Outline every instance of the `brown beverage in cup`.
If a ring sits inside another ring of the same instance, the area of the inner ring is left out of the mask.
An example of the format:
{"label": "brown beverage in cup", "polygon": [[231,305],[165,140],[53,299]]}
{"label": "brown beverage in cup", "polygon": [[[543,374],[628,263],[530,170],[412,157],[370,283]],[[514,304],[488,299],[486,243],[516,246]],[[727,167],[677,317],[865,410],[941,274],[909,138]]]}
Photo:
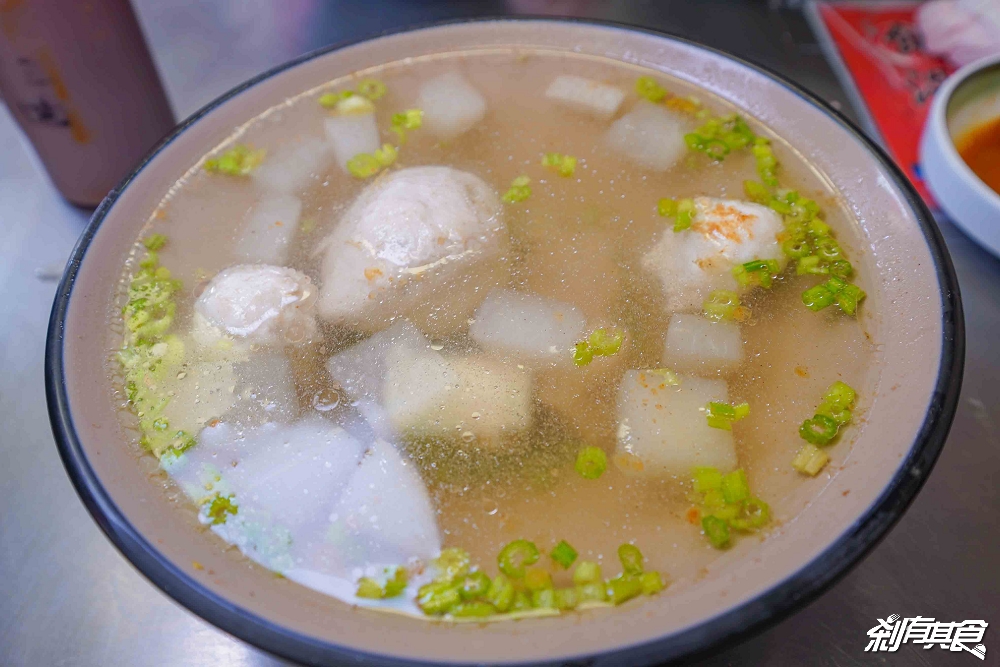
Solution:
{"label": "brown beverage in cup", "polygon": [[137,162],[175,123],[136,18],[127,0],[0,0],[0,91],[14,117],[31,140],[57,189],[73,204],[95,206],[122,179]]}

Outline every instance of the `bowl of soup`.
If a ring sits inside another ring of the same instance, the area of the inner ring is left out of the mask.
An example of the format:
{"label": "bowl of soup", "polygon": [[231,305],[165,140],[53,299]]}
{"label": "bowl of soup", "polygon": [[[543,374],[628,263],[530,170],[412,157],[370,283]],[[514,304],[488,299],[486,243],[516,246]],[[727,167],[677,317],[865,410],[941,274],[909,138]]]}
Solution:
{"label": "bowl of soup", "polygon": [[116,546],[157,586],[204,619],[265,650],[310,665],[362,660],[379,664],[651,664],[690,655],[748,635],[818,595],[864,555],[900,516],[930,471],[950,426],[960,385],[964,338],[958,288],[940,233],[900,171],[852,125],[805,92],[750,64],[678,38],[610,24],[529,19],[473,21],[416,29],[311,54],[233,89],[180,126],[101,205],[73,255],[54,308],[46,363],[50,408],[61,455],[85,504]]}
{"label": "bowl of soup", "polygon": [[1000,58],[993,56],[969,64],[953,74],[936,94],[921,139],[921,165],[928,185],[944,212],[974,239],[995,254],[1000,254],[1000,228],[995,222],[1000,214],[1000,121]]}

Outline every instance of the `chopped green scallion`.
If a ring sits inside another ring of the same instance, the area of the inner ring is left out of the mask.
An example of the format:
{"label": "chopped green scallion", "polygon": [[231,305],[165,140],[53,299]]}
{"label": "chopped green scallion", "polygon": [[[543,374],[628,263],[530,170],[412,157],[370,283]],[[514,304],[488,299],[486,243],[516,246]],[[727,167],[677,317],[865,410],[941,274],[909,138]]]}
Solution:
{"label": "chopped green scallion", "polygon": [[547,570],[537,567],[531,567],[526,570],[524,577],[524,585],[530,591],[534,591],[553,588],[553,583],[551,575]]}
{"label": "chopped green scallion", "polygon": [[727,547],[730,542],[730,532],[728,523],[724,520],[714,516],[706,516],[702,518],[702,527],[705,534],[712,546],[719,549]]}
{"label": "chopped green scallion", "polygon": [[732,430],[732,422],[741,420],[749,414],[749,404],[743,403],[737,406],[719,402],[710,402],[706,407],[706,416],[709,427],[725,430]]}
{"label": "chopped green scallion", "polygon": [[722,473],[716,468],[710,467],[699,467],[694,469],[693,478],[695,492],[700,493],[705,493],[709,491],[722,489],[723,477]]}
{"label": "chopped green scallion", "polygon": [[498,556],[498,564],[500,571],[509,577],[519,579],[525,576],[525,566],[534,564],[539,560],[540,554],[535,544],[527,540],[520,539],[507,544],[500,552]]}
{"label": "chopped green scallion", "polygon": [[503,201],[510,203],[514,203],[523,202],[531,195],[530,178],[523,175],[514,179],[509,189],[502,197]]}
{"label": "chopped green scallion", "polygon": [[562,177],[569,177],[574,176],[577,159],[573,156],[556,153],[548,153],[543,156],[542,161],[543,166],[555,171]]}
{"label": "chopped green scallion", "polygon": [[466,575],[462,580],[459,592],[463,600],[472,600],[486,595],[491,585],[491,581],[488,575],[481,571],[475,571]]}
{"label": "chopped green scallion", "polygon": [[146,249],[152,252],[158,251],[164,247],[167,241],[167,237],[162,234],[151,234],[142,241],[142,242]]}
{"label": "chopped green scallion", "polygon": [[643,571],[644,558],[640,550],[636,546],[626,543],[619,546],[617,553],[625,574],[632,575],[641,575]]}
{"label": "chopped green scallion", "polygon": [[225,523],[230,516],[238,514],[238,505],[233,501],[234,495],[223,496],[220,494],[216,494],[209,504],[206,513],[212,525],[219,525]]}
{"label": "chopped green scallion", "polygon": [[501,613],[508,611],[511,607],[514,601],[515,593],[515,587],[509,578],[504,574],[500,572],[492,581],[485,595],[485,600],[494,606]]}
{"label": "chopped green scallion", "polygon": [[366,577],[362,577],[358,582],[358,586],[355,595],[360,598],[373,599],[380,599],[384,596],[384,592],[382,586],[372,578]]}
{"label": "chopped green scallion", "polygon": [[387,87],[382,81],[374,79],[364,79],[358,82],[357,91],[359,95],[363,96],[372,101],[376,101],[384,96],[387,91]]}
{"label": "chopped green scallion", "polygon": [[440,554],[433,562],[436,572],[435,581],[440,582],[452,582],[468,573],[471,565],[471,558],[469,553],[463,549],[455,547],[451,547],[442,550]]}
{"label": "chopped green scallion", "polygon": [[597,479],[604,473],[607,468],[607,457],[605,453],[601,448],[593,446],[588,446],[579,451],[575,465],[575,469],[580,475],[586,479]]}
{"label": "chopped green scallion", "polygon": [[734,320],[738,319],[742,311],[741,301],[738,295],[735,291],[727,290],[715,290],[709,294],[703,305],[703,314],[710,319],[718,321],[727,320]]}
{"label": "chopped green scallion", "polygon": [[839,424],[829,416],[820,414],[816,414],[813,418],[805,420],[800,427],[799,432],[800,436],[808,442],[812,444],[823,445],[829,444],[836,436],[839,430]]}
{"label": "chopped green scallion", "polygon": [[638,78],[636,82],[635,89],[639,96],[651,102],[656,103],[660,102],[667,96],[667,90],[652,78],[644,76]]}
{"label": "chopped green scallion", "polygon": [[607,601],[608,593],[606,584],[602,581],[598,581],[582,584],[576,586],[577,595],[579,602],[602,602]]}
{"label": "chopped green scallion", "polygon": [[382,166],[379,161],[374,155],[366,153],[360,153],[349,159],[346,165],[348,170],[351,175],[357,178],[364,179],[373,176],[381,170]]}
{"label": "chopped green scallion", "polygon": [[746,500],[750,497],[750,490],[745,473],[742,469],[738,469],[722,477],[721,489],[724,500],[727,504],[733,504],[740,503]]}
{"label": "chopped green scallion", "polygon": [[573,610],[578,604],[579,598],[575,589],[573,588],[560,588],[555,590],[555,608],[562,610]]}
{"label": "chopped green scallion", "polygon": [[578,555],[577,551],[565,540],[561,540],[550,553],[550,557],[564,569],[568,569],[576,559]]}
{"label": "chopped green scallion", "polygon": [[536,608],[543,609],[556,609],[556,603],[555,590],[551,587],[547,588],[531,591],[531,605]]}
{"label": "chopped green scallion", "polygon": [[581,585],[600,582],[602,579],[601,567],[598,563],[591,561],[581,561],[574,570],[573,577],[574,584]]}
{"label": "chopped green scallion", "polygon": [[655,571],[643,572],[640,577],[640,581],[642,588],[642,592],[646,595],[654,595],[664,590],[666,586],[659,572]]}
{"label": "chopped green scallion", "polygon": [[609,596],[614,605],[618,605],[639,596],[643,593],[643,585],[640,577],[623,574],[607,582],[608,588]]}
{"label": "chopped green scallion", "polygon": [[234,176],[245,176],[262,163],[266,153],[263,149],[255,150],[247,145],[237,144],[218,157],[206,160],[204,164],[205,171],[212,173],[219,173]]}
{"label": "chopped green scallion", "polygon": [[812,476],[817,475],[825,466],[829,462],[830,458],[826,453],[815,445],[807,443],[798,451],[792,462],[793,468],[799,472]]}
{"label": "chopped green scallion", "polygon": [[461,597],[458,586],[449,582],[433,582],[421,586],[417,595],[417,603],[425,614],[432,615],[440,615],[448,612],[461,603]]}

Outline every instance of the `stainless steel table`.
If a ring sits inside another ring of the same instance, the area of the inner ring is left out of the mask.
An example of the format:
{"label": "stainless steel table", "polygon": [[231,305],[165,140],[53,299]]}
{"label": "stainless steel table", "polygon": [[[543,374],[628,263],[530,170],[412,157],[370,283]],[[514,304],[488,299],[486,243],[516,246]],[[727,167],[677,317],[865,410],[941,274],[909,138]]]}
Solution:
{"label": "stainless steel table", "polygon": [[[89,214],[61,202],[6,110],[0,107],[0,524],[0,666],[274,666],[282,663],[229,637],[179,607],[140,576],[110,545],[83,509],[64,474],[50,434],[43,393],[42,356],[46,323],[57,277]],[[944,221],[942,227],[959,274],[965,305],[968,333],[967,366],[961,404],[947,447],[921,495],[887,539],[858,567],[811,606],[755,638],[703,660],[702,665],[974,664],[970,655],[906,647],[894,654],[864,654],[867,630],[889,614],[932,616],[942,620],[984,619],[995,622],[1000,600],[1000,531],[994,529],[1000,512],[1000,391],[1000,263]],[[235,84],[260,71],[313,48],[418,22],[473,15],[547,11],[616,20],[677,33],[739,54],[777,70],[838,105],[847,103],[799,13],[771,10],[765,2],[706,0],[617,3],[563,0],[511,0],[507,2],[324,2],[320,0],[134,0],[179,119]],[[995,630],[986,633],[987,664],[1000,664],[1000,641]]]}

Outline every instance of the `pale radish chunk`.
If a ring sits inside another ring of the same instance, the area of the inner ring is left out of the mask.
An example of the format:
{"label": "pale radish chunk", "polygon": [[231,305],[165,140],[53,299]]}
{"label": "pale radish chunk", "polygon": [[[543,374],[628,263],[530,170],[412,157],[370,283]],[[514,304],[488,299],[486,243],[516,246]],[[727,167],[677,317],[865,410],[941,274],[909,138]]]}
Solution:
{"label": "pale radish chunk", "polygon": [[314,312],[316,292],[309,277],[293,269],[267,265],[238,265],[223,270],[212,279],[196,301],[193,334],[200,344],[207,346],[216,344],[222,337],[263,345],[278,345],[303,343],[315,335],[316,327]]}
{"label": "pale radish chunk", "polygon": [[449,72],[430,79],[421,86],[418,96],[417,106],[424,111],[423,123],[426,127],[439,138],[447,140],[454,138],[468,131],[484,117],[486,112],[486,102],[482,95],[458,72]]}
{"label": "pale radish chunk", "polygon": [[715,322],[700,314],[684,313],[674,313],[669,321],[665,345],[664,362],[668,367],[678,370],[713,374],[735,369],[744,359],[742,338],[739,325],[733,322]]}
{"label": "pale radish chunk", "polygon": [[318,305],[320,315],[332,323],[343,324],[371,331],[383,328],[402,317],[408,319],[424,332],[445,334],[464,329],[470,316],[485,297],[488,286],[504,279],[506,273],[505,250],[509,246],[499,198],[491,187],[475,175],[445,167],[415,167],[392,172],[369,185],[343,215],[318,251],[325,253],[321,267],[323,287]]}
{"label": "pale radish chunk", "polygon": [[269,195],[255,204],[247,213],[237,239],[235,250],[236,255],[242,262],[278,265],[287,265],[290,244],[299,224],[302,207],[301,199],[290,195]]}
{"label": "pale radish chunk", "polygon": [[602,119],[608,119],[616,113],[625,96],[625,92],[618,88],[610,85],[573,75],[560,75],[555,78],[545,92],[546,97],[568,108],[595,116]]}
{"label": "pale radish chunk", "polygon": [[334,160],[334,154],[330,145],[325,138],[310,137],[292,140],[269,153],[264,161],[251,172],[251,177],[256,185],[266,192],[282,195],[299,194],[320,177]]}
{"label": "pale radish chunk", "polygon": [[641,100],[631,111],[614,122],[609,129],[605,137],[606,144],[614,150],[626,156],[639,165],[658,171],[665,171],[673,166],[688,152],[683,138],[688,126],[681,117],[661,106]]}
{"label": "pale radish chunk", "polygon": [[694,467],[711,466],[727,472],[738,466],[732,431],[708,427],[705,408],[710,401],[726,402],[728,398],[727,386],[724,380],[699,378],[691,375],[678,375],[679,384],[672,384],[669,376],[656,371],[632,370],[627,372],[619,390],[616,462],[626,474],[645,476],[669,476],[688,480]]}
{"label": "pale radish chunk", "polygon": [[658,241],[643,257],[642,266],[660,279],[666,298],[668,311],[699,309],[711,291],[722,289],[743,292],[732,274],[733,267],[756,259],[775,259],[782,268],[786,261],[776,236],[784,229],[781,217],[768,207],[745,201],[699,197],[694,199],[696,211],[691,228],[676,233],[666,224]]}
{"label": "pale radish chunk", "polygon": [[494,441],[502,435],[515,433],[529,426],[531,411],[531,392],[530,377],[527,372],[483,356],[446,356],[429,349],[418,353],[394,347],[387,357],[387,372],[383,395],[385,409],[394,428],[405,436],[455,439],[460,437],[470,442]]}
{"label": "pale radish chunk", "polygon": [[329,533],[349,536],[342,549],[348,557],[355,556],[360,564],[377,563],[388,565],[404,564],[413,559],[430,560],[441,551],[441,539],[433,506],[425,486],[412,462],[400,455],[393,446],[381,440],[376,440],[342,493],[340,501],[331,512]]}
{"label": "pale radish chunk", "polygon": [[332,116],[325,119],[325,131],[332,148],[337,164],[345,173],[349,173],[347,169],[347,162],[356,155],[363,153],[372,154],[381,146],[379,133],[374,113],[357,113]]}
{"label": "pale radish chunk", "polygon": [[[194,448],[164,462],[164,467],[194,501],[202,507],[202,520],[251,559],[280,572],[293,566],[292,547],[324,541],[327,519],[353,475],[357,472],[365,447],[339,427],[324,419],[314,417],[289,425],[269,423],[258,427],[237,428],[225,422],[203,429]],[[237,508],[235,512],[222,513],[214,520],[209,514],[212,500],[219,497],[226,498]]]}
{"label": "pale radish chunk", "polygon": [[487,297],[474,316],[474,321],[470,328],[470,337],[485,349],[520,363],[536,366],[571,363],[574,344],[585,337],[586,322],[582,314],[574,307],[554,300],[510,290],[493,290]]}
{"label": "pale radish chunk", "polygon": [[382,401],[382,390],[386,378],[387,358],[390,350],[396,348],[405,353],[419,353],[429,349],[430,342],[409,322],[401,322],[355,345],[332,356],[326,364],[330,378],[338,383],[355,399],[365,399],[376,402]]}

